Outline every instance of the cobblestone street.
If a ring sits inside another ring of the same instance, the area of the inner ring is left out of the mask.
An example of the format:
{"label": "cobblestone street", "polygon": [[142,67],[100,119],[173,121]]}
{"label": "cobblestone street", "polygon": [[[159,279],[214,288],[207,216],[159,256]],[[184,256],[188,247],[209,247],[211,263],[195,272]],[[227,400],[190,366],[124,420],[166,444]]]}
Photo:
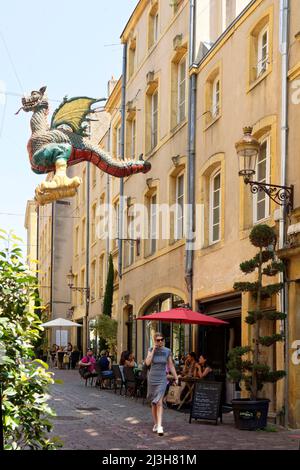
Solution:
{"label": "cobblestone street", "polygon": [[84,381],[80,378],[77,370],[72,371],[55,371],[55,378],[63,380],[63,384],[56,384],[52,387],[50,405],[57,411],[57,416],[54,420],[54,429],[53,434],[60,437],[64,444],[63,449],[84,450],[129,450],[133,449],[148,450],[193,450],[208,449],[278,450],[291,449],[297,450],[299,445],[298,432],[292,430],[288,431],[278,427],[276,432],[257,431],[259,432],[240,431],[234,428],[232,414],[223,415],[223,424],[203,424],[194,420],[189,425],[189,414],[175,411],[170,409],[164,410],[164,425],[165,433],[162,438],[152,432],[151,410],[148,404],[142,404],[142,399],[138,400],[116,394],[112,391],[89,386],[85,387]]}

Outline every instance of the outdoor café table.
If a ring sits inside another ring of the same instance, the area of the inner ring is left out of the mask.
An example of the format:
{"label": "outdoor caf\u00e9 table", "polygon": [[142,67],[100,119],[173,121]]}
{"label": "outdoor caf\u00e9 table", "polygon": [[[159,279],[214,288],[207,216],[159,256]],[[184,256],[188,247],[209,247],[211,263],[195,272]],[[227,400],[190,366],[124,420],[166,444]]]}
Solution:
{"label": "outdoor caf\u00e9 table", "polygon": [[190,377],[185,377],[181,378],[181,382],[183,382],[186,384],[185,393],[185,394],[179,404],[177,410],[181,410],[179,409],[186,403],[192,400],[193,392],[195,383],[201,381],[201,379],[200,378]]}

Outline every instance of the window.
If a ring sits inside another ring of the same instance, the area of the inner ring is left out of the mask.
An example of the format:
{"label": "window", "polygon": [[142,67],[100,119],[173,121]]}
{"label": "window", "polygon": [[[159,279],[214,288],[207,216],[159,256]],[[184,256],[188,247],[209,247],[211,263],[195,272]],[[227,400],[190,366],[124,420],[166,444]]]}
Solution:
{"label": "window", "polygon": [[129,46],[128,55],[128,80],[133,76],[135,69],[135,65],[136,47],[136,38],[132,39]]}
{"label": "window", "polygon": [[152,150],[157,146],[158,140],[158,93],[157,91],[152,95],[151,100],[151,150]]}
{"label": "window", "polygon": [[147,75],[147,83],[148,87],[146,91],[145,112],[145,153],[147,154],[153,151],[157,147],[158,143],[159,134],[158,133],[159,120],[158,95],[158,89],[159,83],[158,78],[154,76],[154,72],[149,72]]}
{"label": "window", "polygon": [[[85,269],[82,269],[81,272],[81,283],[80,287],[85,287],[86,283],[85,274]],[[80,291],[80,305],[83,305],[84,301],[84,295],[82,291]]]}
{"label": "window", "polygon": [[175,239],[178,240],[183,238],[184,232],[184,175],[182,174],[176,178],[176,212],[175,235]]}
{"label": "window", "polygon": [[186,116],[186,57],[184,57],[181,61],[178,66],[178,124],[185,120]]}
{"label": "window", "polygon": [[220,103],[220,80],[218,76],[214,81],[212,87],[212,105],[211,114],[213,119],[214,119],[219,115]]}
{"label": "window", "polygon": [[104,254],[100,256],[99,263],[99,298],[103,297],[105,288],[105,258]]}
{"label": "window", "polygon": [[248,82],[248,86],[250,89],[258,83],[270,73],[272,69],[273,32],[273,8],[270,8],[267,14],[260,19],[252,29],[250,33],[249,44],[249,61]]}
{"label": "window", "polygon": [[82,251],[85,251],[86,247],[86,221],[85,217],[82,221],[82,232],[81,237]]}
{"label": "window", "polygon": [[153,20],[153,35],[154,43],[156,43],[158,39],[159,27],[159,19],[158,12],[154,15]]}
{"label": "window", "polygon": [[113,241],[112,239],[113,249],[114,249],[118,247],[119,229],[119,202],[116,202],[114,205],[114,211],[113,218],[114,216],[113,223]]}
{"label": "window", "polygon": [[149,231],[150,247],[150,251],[149,255],[155,253],[157,246],[157,197],[155,193],[150,199],[149,223]]}
{"label": "window", "polygon": [[94,301],[96,298],[96,261],[94,260],[91,265],[91,284],[90,289],[91,297],[91,301]]}
{"label": "window", "polygon": [[120,125],[117,129],[117,134],[116,132],[117,140],[116,145],[117,157],[120,158],[122,157],[121,139],[121,127]]}
{"label": "window", "polygon": [[266,72],[268,66],[269,44],[269,30],[268,25],[259,33],[258,38],[258,46],[257,67],[257,77],[258,77],[265,72]]}
{"label": "window", "polygon": [[92,243],[96,241],[96,203],[94,203],[92,207],[91,220],[91,239]]}
{"label": "window", "polygon": [[159,1],[155,2],[150,11],[149,17],[148,32],[148,47],[149,49],[157,43],[159,34],[159,17],[158,6],[158,2]]}
{"label": "window", "polygon": [[96,185],[96,172],[97,168],[96,165],[92,164],[91,167],[91,173],[92,187],[95,187]]}
{"label": "window", "polygon": [[129,239],[124,241],[124,263],[125,267],[127,267],[133,264],[134,260],[135,244],[134,240],[135,236],[134,223],[135,225],[134,215],[132,212],[132,208],[129,208],[127,212],[127,225],[126,238]]}
{"label": "window", "polygon": [[136,155],[136,119],[133,119],[131,122],[131,151],[130,153],[131,159],[135,159]]}
{"label": "window", "polygon": [[205,88],[205,100],[206,110],[204,114],[204,121],[205,127],[207,127],[217,119],[218,119],[221,114],[221,80],[220,67],[218,67],[209,75],[206,81]]}
{"label": "window", "polygon": [[210,182],[210,201],[209,230],[209,243],[214,244],[220,240],[221,206],[221,175],[220,170],[216,171],[211,177]]}
{"label": "window", "polygon": [[75,230],[75,256],[77,256],[79,252],[79,226],[77,226]]}
{"label": "window", "polygon": [[86,199],[86,169],[84,168],[82,177],[81,194],[81,199],[82,203],[84,203]]}
{"label": "window", "polygon": [[103,239],[104,238],[106,233],[105,230],[107,230],[106,226],[107,218],[106,220],[107,214],[107,209],[105,206],[105,193],[103,193],[100,197],[99,217],[99,226],[96,225],[96,236],[100,237],[99,238],[99,239]]}
{"label": "window", "polygon": [[[78,291],[74,290],[72,290],[72,304],[75,306],[77,306],[77,295]],[[78,275],[76,274],[74,274],[74,287],[77,287],[78,285]]]}
{"label": "window", "polygon": [[[270,138],[268,137],[262,141],[260,151],[258,158],[256,170],[257,180],[259,182],[268,184],[270,177]],[[254,211],[253,218],[255,223],[268,217],[269,215],[269,198],[264,191],[260,191],[253,195],[253,207]]]}

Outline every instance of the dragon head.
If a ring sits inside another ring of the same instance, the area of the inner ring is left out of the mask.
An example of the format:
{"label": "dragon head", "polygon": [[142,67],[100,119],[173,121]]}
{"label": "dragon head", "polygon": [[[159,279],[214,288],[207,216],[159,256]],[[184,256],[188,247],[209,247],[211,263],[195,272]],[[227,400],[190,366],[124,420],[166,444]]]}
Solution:
{"label": "dragon head", "polygon": [[42,107],[47,108],[48,108],[48,100],[45,92],[47,87],[45,86],[40,88],[40,90],[36,91],[37,90],[32,91],[30,95],[28,96],[24,96],[22,99],[22,106],[16,114],[18,114],[21,109],[22,109],[26,112],[32,111],[33,112]]}

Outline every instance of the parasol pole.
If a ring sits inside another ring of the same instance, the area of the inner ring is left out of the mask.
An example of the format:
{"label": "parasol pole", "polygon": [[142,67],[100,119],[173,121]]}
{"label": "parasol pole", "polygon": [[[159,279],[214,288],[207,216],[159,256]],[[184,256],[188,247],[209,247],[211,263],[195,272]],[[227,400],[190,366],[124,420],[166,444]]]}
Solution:
{"label": "parasol pole", "polygon": [[180,319],[179,326],[179,362],[180,364],[181,354],[181,326],[182,322]]}

